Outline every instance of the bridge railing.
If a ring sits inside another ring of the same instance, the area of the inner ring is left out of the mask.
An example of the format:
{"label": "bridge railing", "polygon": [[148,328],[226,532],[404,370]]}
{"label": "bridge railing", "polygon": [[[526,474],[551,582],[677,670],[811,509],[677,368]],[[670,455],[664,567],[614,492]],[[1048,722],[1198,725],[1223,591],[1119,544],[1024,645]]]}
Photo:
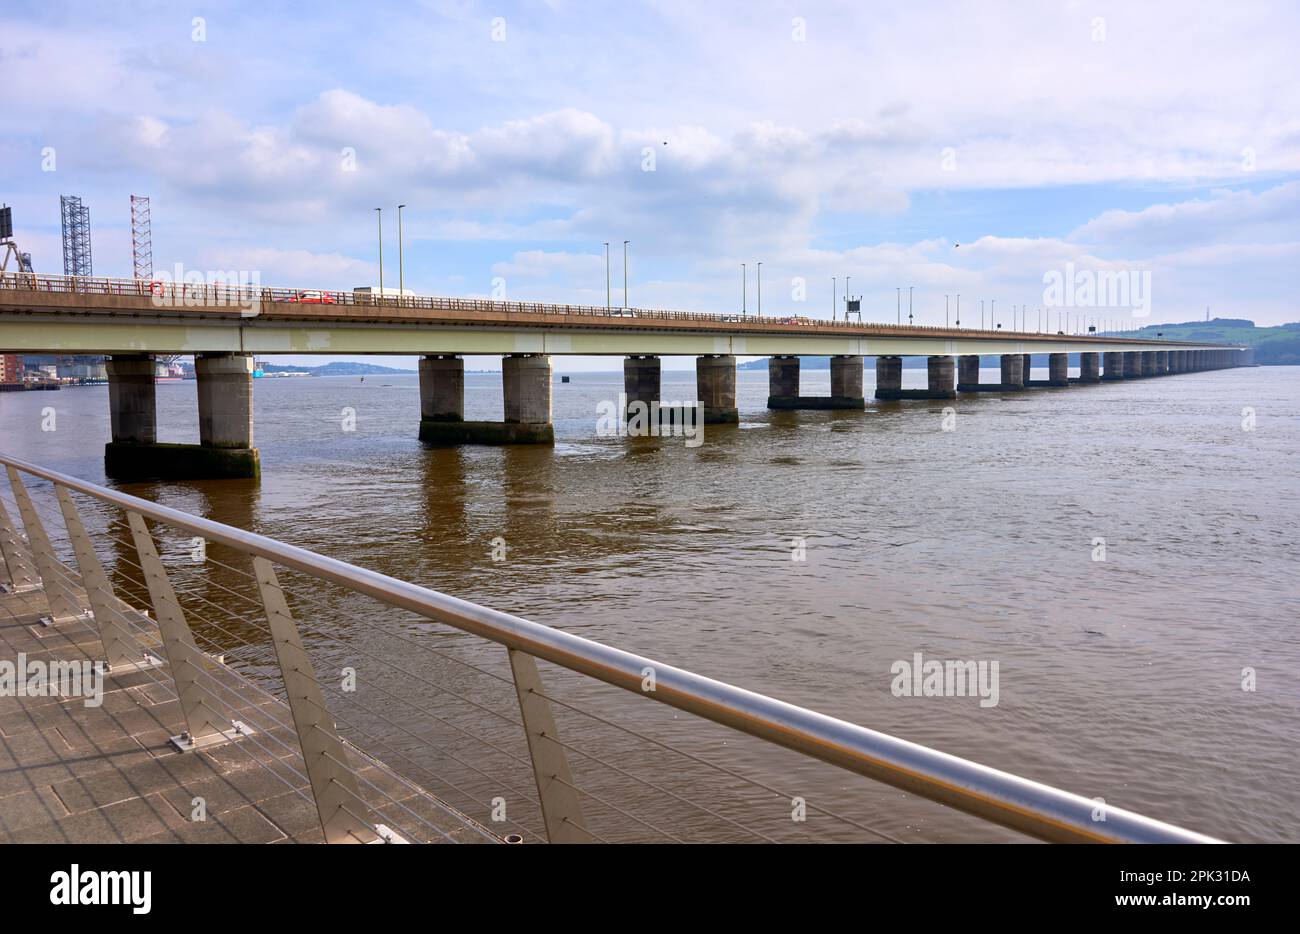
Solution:
{"label": "bridge railing", "polygon": [[[178,744],[196,749],[228,740],[247,750],[264,748],[279,770],[294,756],[327,842],[370,841],[395,833],[409,839],[431,838],[420,803],[380,787],[361,750],[370,748],[425,788],[441,782],[475,804],[447,805],[449,814],[469,812],[475,833],[497,821],[522,838],[572,842],[626,839],[780,839],[781,830],[764,831],[733,805],[740,787],[785,798],[790,792],[613,721],[615,708],[662,705],[690,716],[674,729],[715,730],[719,750],[746,736],[794,753],[797,772],[818,761],[1042,840],[1077,842],[1218,842],[1197,833],[829,716],[570,633],[0,454],[10,485],[9,508],[0,496],[0,541],[10,590],[44,589],[52,625],[87,619],[98,631],[109,667],[142,671],[171,684],[187,722]],[[286,708],[226,697],[210,656],[226,653],[277,691]],[[819,804],[814,797],[807,810],[880,838],[901,842],[896,836]],[[673,819],[648,819],[642,806],[650,793],[670,800]],[[588,742],[595,727],[621,730],[611,752],[595,752]],[[619,689],[594,712],[581,702],[599,684]],[[640,766],[679,756],[667,777],[647,778]],[[469,729],[452,721],[452,709],[472,710],[477,720]],[[514,779],[489,773],[488,759],[512,765]],[[222,576],[185,579],[191,567],[221,568]],[[357,599],[372,609],[338,615],[339,607]],[[789,825],[792,797],[775,808]],[[348,691],[347,672],[370,673]],[[435,664],[454,663],[451,674],[433,675]],[[703,773],[673,784],[686,766]],[[727,799],[703,804],[706,788]],[[632,739],[649,747],[647,755],[627,748]],[[543,825],[531,827],[518,802]],[[323,673],[341,665],[342,681]]]}
{"label": "bridge railing", "polygon": [[372,292],[299,289],[216,283],[201,283],[11,272],[0,275],[0,289],[149,298],[162,310],[229,308],[234,312],[262,304],[309,305],[320,313],[332,308],[375,308],[396,310],[466,312],[500,315],[558,315],[647,320],[665,320],[720,324],[782,324],[815,329],[858,330],[867,333],[896,333],[901,330],[918,333],[994,337],[1025,336],[1069,336],[1122,343],[1137,339],[1109,337],[1099,333],[1076,333],[1067,335],[1062,332],[949,327],[933,325],[893,325],[883,322],[841,321],[786,314],[760,316],[739,313],[723,314],[657,309],[452,298],[430,296],[377,294]]}

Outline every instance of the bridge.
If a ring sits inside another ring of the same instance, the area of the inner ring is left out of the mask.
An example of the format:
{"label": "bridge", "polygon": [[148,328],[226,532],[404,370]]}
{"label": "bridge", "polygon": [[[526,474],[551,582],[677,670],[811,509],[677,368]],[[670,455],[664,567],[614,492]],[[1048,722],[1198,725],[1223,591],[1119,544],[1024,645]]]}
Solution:
{"label": "bridge", "polygon": [[[795,705],[684,669],[54,471],[0,453],[8,483],[0,486],[0,642],[9,680],[0,700],[0,841],[85,843],[195,841],[373,843],[816,840],[905,841],[875,825],[881,802],[865,800],[879,784],[935,803],[935,824],[947,827],[971,815],[983,829],[1055,842],[1215,843],[1206,835]],[[817,770],[854,795],[846,809],[745,774],[751,744],[782,748],[805,790]],[[664,710],[671,729],[718,730],[713,756],[696,755],[623,720],[650,707]],[[341,685],[338,671],[358,671],[360,690]],[[201,561],[189,557],[195,540],[206,543]],[[656,801],[672,820],[648,818]]]}
{"label": "bridge", "polygon": [[[796,316],[757,316],[226,285],[9,273],[0,275],[0,349],[18,353],[107,353],[113,436],[106,449],[106,470],[119,479],[255,476],[261,465],[253,443],[252,371],[257,354],[420,354],[421,440],[437,444],[553,443],[550,358],[557,355],[623,355],[627,405],[650,405],[660,400],[661,355],[697,356],[697,416],[706,424],[736,423],[736,356],[769,356],[769,409],[863,409],[864,357],[875,357],[877,400],[953,399],[966,392],[1011,392],[1164,376],[1252,364],[1252,351],[1239,346],[1079,333],[990,330],[823,320]],[[161,354],[194,354],[198,387],[200,445],[158,444],[156,433],[153,356]],[[464,420],[464,357],[502,355],[504,422]],[[830,356],[831,395],[801,396],[799,358],[808,355]],[[927,357],[927,388],[902,388],[903,357]],[[1000,357],[1000,380],[980,383],[980,356]],[[1048,355],[1048,380],[1030,379],[1031,355]],[[1079,354],[1079,376],[1069,376],[1069,355]]]}

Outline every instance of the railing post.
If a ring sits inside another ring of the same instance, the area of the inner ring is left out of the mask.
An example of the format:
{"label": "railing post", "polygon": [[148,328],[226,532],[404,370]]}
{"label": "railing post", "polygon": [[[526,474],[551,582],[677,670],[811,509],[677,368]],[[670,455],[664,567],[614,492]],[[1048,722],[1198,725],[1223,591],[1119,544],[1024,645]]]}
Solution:
{"label": "railing post", "polygon": [[563,748],[558,741],[558,733],[549,702],[545,698],[536,660],[527,654],[509,647],[508,653],[526,735],[545,826],[549,843],[585,843],[594,840],[586,828],[579,795]]}
{"label": "railing post", "polygon": [[0,498],[0,551],[3,555],[3,562],[7,570],[8,582],[0,586],[0,590],[10,593],[21,593],[41,590],[41,586],[28,549],[11,520],[2,498]]}
{"label": "railing post", "polygon": [[182,752],[233,741],[253,731],[241,722],[229,720],[213,709],[206,698],[207,691],[198,683],[205,657],[196,644],[141,514],[128,511],[127,516],[169,666],[186,723],[186,731],[169,739]]}
{"label": "railing post", "polygon": [[73,588],[55,554],[40,518],[17,470],[11,466],[6,466],[8,477],[26,530],[28,543],[34,557],[43,586],[49,612],[38,620],[43,625],[47,626],[88,619],[91,614],[80,606],[75,596]]}
{"label": "railing post", "polygon": [[92,614],[100,635],[106,665],[111,675],[160,666],[162,661],[149,653],[138,649],[130,635],[118,621],[125,610],[115,593],[83,524],[69,490],[56,483],[55,488]]}
{"label": "railing post", "polygon": [[359,795],[356,777],[348,766],[346,747],[338,735],[336,725],[325,705],[324,697],[272,565],[268,560],[254,555],[253,566],[285,687],[288,702],[326,843],[371,843],[387,837],[370,820],[370,808]]}

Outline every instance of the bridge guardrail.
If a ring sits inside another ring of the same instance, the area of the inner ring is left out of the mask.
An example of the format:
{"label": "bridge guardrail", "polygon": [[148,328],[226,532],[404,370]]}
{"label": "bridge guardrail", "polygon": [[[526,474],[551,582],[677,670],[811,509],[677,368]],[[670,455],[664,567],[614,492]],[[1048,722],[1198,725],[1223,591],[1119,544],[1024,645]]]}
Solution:
{"label": "bridge guardrail", "polygon": [[[1,454],[26,537],[19,535],[0,499],[0,542],[13,589],[44,587],[53,623],[89,615],[100,634],[110,665],[139,665],[121,609],[72,494],[90,499],[131,535],[116,542],[119,557],[141,572],[169,669],[188,722],[187,741],[196,747],[234,738],[241,725],[232,725],[200,678],[204,665],[184,604],[188,590],[178,595],[146,521],[230,549],[252,564],[240,573],[256,585],[256,613],[238,623],[270,636],[293,722],[266,731],[286,730],[299,744],[326,842],[347,842],[382,837],[386,828],[375,826],[359,786],[366,774],[353,765],[313,669],[310,644],[318,654],[329,634],[305,632],[313,596],[280,583],[282,573],[302,575],[317,588],[329,584],[501,646],[509,661],[509,681],[517,703],[547,840],[579,842],[605,839],[583,816],[593,801],[653,829],[658,829],[575,780],[568,753],[595,759],[559,735],[553,709],[578,709],[545,690],[538,660],[708,721],[1039,839],[1062,842],[1219,843],[1206,836],[1106,804],[1100,820],[1096,801],[515,616],[507,614],[259,535],[91,483]],[[52,485],[59,512],[42,514],[22,478]],[[46,523],[64,526],[77,571],[59,562]],[[401,679],[420,680],[420,672],[398,665]],[[717,820],[741,826],[724,813],[700,807]],[[403,635],[403,641],[418,650],[424,640]],[[391,723],[418,743],[417,731]],[[723,775],[740,780],[738,773],[715,765]],[[689,805],[683,796],[643,780]],[[638,777],[607,761],[630,781]]]}
{"label": "bridge guardrail", "polygon": [[[0,289],[143,297],[155,299],[164,308],[209,307],[245,307],[252,304],[309,304],[316,308],[343,307],[386,308],[397,310],[471,312],[498,314],[560,315],[682,321],[723,324],[747,323],[762,324],[781,323],[816,329],[859,330],[865,334],[906,332],[955,334],[964,337],[1053,337],[1061,335],[1048,331],[1015,331],[1003,329],[950,328],[933,325],[892,325],[880,322],[842,321],[788,315],[764,316],[679,311],[663,309],[628,308],[420,296],[378,295],[348,291],[270,287],[246,287],[153,280],[6,272],[0,276]],[[1109,336],[1099,332],[1063,336],[1115,342],[1118,346],[1129,342],[1152,343],[1141,339]],[[300,299],[304,292],[329,299]],[[1190,346],[1190,342],[1169,341]]]}

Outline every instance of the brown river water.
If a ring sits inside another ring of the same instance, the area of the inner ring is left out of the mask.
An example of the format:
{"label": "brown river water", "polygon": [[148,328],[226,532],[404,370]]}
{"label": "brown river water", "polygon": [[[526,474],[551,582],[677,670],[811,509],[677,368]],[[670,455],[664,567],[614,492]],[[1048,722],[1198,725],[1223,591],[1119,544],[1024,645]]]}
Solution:
{"label": "brown river water", "polygon": [[[739,373],[740,426],[707,426],[704,440],[597,438],[597,405],[622,390],[621,373],[579,374],[554,386],[556,447],[428,449],[417,442],[418,390],[415,375],[257,380],[255,416],[262,480],[122,485],[133,493],[1037,780],[1233,841],[1300,840],[1300,367],[1266,367],[1191,374],[1126,383],[962,397],[955,402],[868,403],[866,412],[768,413],[766,373]],[[912,842],[1023,840],[1019,835],[546,665],[541,670],[555,709],[593,831],[610,840],[897,840]],[[525,836],[540,827],[503,648],[289,574],[284,577],[323,682],[354,666],[359,687],[335,711],[363,746],[486,823],[494,797]],[[0,450],[100,483],[109,431],[106,388],[0,394]],[[246,559],[213,546],[205,563],[190,562],[185,539],[161,533],[162,548],[201,638],[262,683],[279,688],[273,658],[257,628]],[[998,662],[997,706],[971,696],[895,696],[891,666],[915,657]],[[194,383],[158,385],[160,440],[197,442]],[[501,418],[500,375],[466,375],[466,418]],[[128,548],[109,544],[103,550],[124,593],[136,587]],[[664,371],[663,398],[693,398],[694,373]],[[829,393],[828,373],[805,371],[803,393]],[[791,820],[792,797],[807,800],[807,821]],[[41,431],[43,407],[56,409],[55,431]],[[906,370],[905,386],[923,386],[924,371]],[[355,431],[343,431],[345,407],[356,411]],[[506,560],[492,561],[493,539],[504,541]],[[1255,690],[1243,690],[1243,670],[1254,669]],[[945,405],[957,415],[944,431]]]}

